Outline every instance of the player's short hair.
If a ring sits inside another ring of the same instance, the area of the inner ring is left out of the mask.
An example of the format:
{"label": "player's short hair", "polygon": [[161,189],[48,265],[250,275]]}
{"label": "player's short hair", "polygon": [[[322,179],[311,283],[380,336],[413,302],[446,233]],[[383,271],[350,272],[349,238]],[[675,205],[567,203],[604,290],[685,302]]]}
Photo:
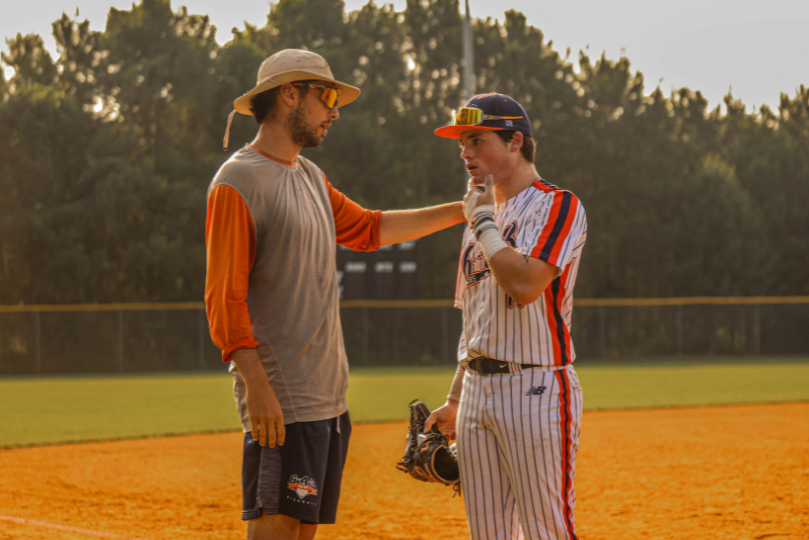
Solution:
{"label": "player's short hair", "polygon": [[[260,125],[266,120],[273,120],[277,112],[278,98],[281,86],[276,87],[256,95],[251,99],[250,109],[257,123]],[[306,98],[310,87],[302,85],[297,87],[302,99]]]}
{"label": "player's short hair", "polygon": [[[535,157],[535,144],[533,138],[530,136],[523,134],[523,142],[520,148],[520,151],[523,158],[530,163],[534,163]],[[494,131],[506,144],[510,143],[513,140],[515,132],[507,130]]]}

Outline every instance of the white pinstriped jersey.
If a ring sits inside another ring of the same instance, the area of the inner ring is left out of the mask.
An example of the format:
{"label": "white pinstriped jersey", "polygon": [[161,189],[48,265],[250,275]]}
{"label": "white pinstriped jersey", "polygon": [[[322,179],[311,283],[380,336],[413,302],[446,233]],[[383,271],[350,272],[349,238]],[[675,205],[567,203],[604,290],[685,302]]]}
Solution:
{"label": "white pinstriped jersey", "polygon": [[455,306],[463,310],[464,328],[458,350],[459,359],[486,357],[504,361],[545,366],[564,366],[574,361],[575,354],[570,336],[574,286],[587,231],[585,211],[579,200],[571,193],[540,179],[533,185],[497,207],[495,222],[505,241],[519,253],[540,259],[558,267],[557,277],[536,301],[524,306],[515,303],[495,281],[471,228],[466,230],[463,240],[456,287]]}

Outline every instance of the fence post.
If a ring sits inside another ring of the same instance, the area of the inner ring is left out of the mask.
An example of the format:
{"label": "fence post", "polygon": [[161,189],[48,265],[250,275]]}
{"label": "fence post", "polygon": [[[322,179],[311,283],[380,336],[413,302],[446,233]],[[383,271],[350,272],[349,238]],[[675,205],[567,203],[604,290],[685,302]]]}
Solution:
{"label": "fence post", "polygon": [[205,328],[207,320],[206,314],[205,310],[201,310],[198,324],[199,328],[199,344],[198,342],[199,350],[199,367],[200,371],[203,371],[205,366],[204,350],[205,342]]}
{"label": "fence post", "polygon": [[393,364],[396,365],[398,360],[398,352],[399,330],[400,308],[394,308],[393,325],[393,348],[392,352]]}
{"label": "fence post", "polygon": [[440,308],[442,313],[442,348],[441,352],[442,356],[442,360],[441,363],[451,364],[449,357],[449,348],[448,343],[449,339],[448,334],[448,317],[447,313],[449,308],[444,307]]}
{"label": "fence post", "polygon": [[118,352],[119,372],[124,372],[124,357],[123,334],[123,310],[118,310]]}
{"label": "fence post", "polygon": [[606,325],[605,308],[603,305],[599,307],[599,337],[601,353],[601,358],[606,358],[607,354],[606,337]]}
{"label": "fence post", "polygon": [[369,365],[370,358],[369,351],[369,329],[368,314],[368,310],[367,305],[361,308],[362,312],[363,328],[363,351],[364,365]]}
{"label": "fence post", "polygon": [[682,304],[677,305],[677,313],[676,317],[677,321],[677,355],[683,355],[683,308]]}
{"label": "fence post", "polygon": [[754,304],[754,341],[755,355],[760,357],[761,353],[761,325],[760,308],[760,304]]}
{"label": "fence post", "polygon": [[41,374],[41,319],[40,312],[36,310],[35,315],[35,340],[36,362],[36,370],[37,374]]}

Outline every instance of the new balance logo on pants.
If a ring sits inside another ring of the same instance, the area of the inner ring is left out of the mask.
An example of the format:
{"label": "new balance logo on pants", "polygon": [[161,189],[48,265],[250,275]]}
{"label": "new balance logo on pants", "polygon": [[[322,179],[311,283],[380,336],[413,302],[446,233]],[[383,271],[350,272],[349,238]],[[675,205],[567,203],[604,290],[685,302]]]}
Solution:
{"label": "new balance logo on pants", "polygon": [[535,395],[542,395],[546,389],[546,387],[544,386],[531,386],[529,390],[525,393],[526,396]]}

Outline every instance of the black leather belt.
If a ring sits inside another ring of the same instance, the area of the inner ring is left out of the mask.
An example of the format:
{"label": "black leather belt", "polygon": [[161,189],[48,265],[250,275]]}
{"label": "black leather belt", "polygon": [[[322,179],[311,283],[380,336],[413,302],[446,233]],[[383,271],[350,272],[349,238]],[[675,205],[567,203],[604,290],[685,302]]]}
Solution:
{"label": "black leather belt", "polygon": [[[510,362],[493,359],[485,357],[480,357],[468,360],[468,367],[476,372],[480,374],[489,374],[510,373]],[[516,364],[523,369],[528,369],[538,367],[537,365],[531,364]]]}

